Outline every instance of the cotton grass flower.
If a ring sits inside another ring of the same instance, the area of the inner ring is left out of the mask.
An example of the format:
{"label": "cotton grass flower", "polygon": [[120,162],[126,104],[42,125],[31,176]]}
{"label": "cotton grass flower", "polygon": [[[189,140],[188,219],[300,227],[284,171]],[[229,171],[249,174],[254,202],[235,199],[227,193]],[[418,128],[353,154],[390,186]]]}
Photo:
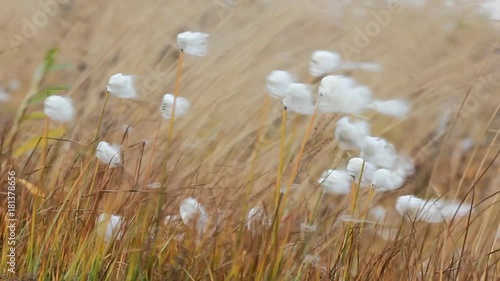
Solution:
{"label": "cotton grass flower", "polygon": [[364,161],[361,157],[356,157],[349,160],[348,164],[346,169],[349,174],[355,178],[355,182],[358,183],[361,176],[361,186],[370,186],[375,172],[377,168],[374,164]]}
{"label": "cotton grass flower", "polygon": [[379,167],[390,169],[392,169],[396,160],[397,156],[394,146],[382,138],[367,136],[362,140],[361,147],[361,156],[365,161],[370,162]]}
{"label": "cotton grass flower", "polygon": [[399,174],[389,170],[385,169],[379,169],[373,174],[372,185],[375,190],[381,192],[385,192],[397,190],[403,186],[405,182],[405,178]]}
{"label": "cotton grass flower", "polygon": [[286,92],[290,84],[295,83],[294,77],[288,72],[280,70],[274,70],[267,76],[266,81],[266,87],[268,92],[272,97],[281,99],[286,96]]}
{"label": "cotton grass flower", "polygon": [[177,41],[180,49],[186,53],[190,55],[197,56],[206,56],[208,52],[207,41],[209,37],[209,34],[198,32],[187,31],[177,35]]}
{"label": "cotton grass flower", "polygon": [[196,227],[199,233],[205,232],[208,225],[208,217],[206,212],[202,205],[195,199],[190,197],[182,201],[180,208],[180,215],[185,225],[189,225],[190,221],[196,220]]}
{"label": "cotton grass flower", "polygon": [[75,110],[71,98],[64,96],[53,95],[46,98],[44,104],[44,112],[51,120],[64,123],[70,122],[74,119],[75,115]]}
{"label": "cotton grass flower", "polygon": [[351,122],[350,117],[342,117],[337,121],[335,131],[335,139],[338,141],[340,148],[347,150],[356,150],[361,148],[361,144],[363,139],[370,134],[370,125],[366,121],[362,120],[355,120]]}
{"label": "cotton grass flower", "polygon": [[97,220],[97,232],[98,236],[102,237],[107,244],[111,242],[115,239],[120,241],[123,236],[123,231],[122,227],[123,221],[121,216],[105,214],[100,214]]}
{"label": "cotton grass flower", "polygon": [[1,103],[5,103],[9,101],[10,100],[10,96],[8,92],[6,90],[2,89],[0,89],[0,101]]}
{"label": "cotton grass flower", "polygon": [[326,193],[335,194],[348,194],[351,190],[351,186],[353,181],[353,177],[346,171],[342,170],[333,170],[329,169],[329,170],[324,171],[320,178],[318,179],[318,183],[320,183]]}
{"label": "cotton grass flower", "polygon": [[391,100],[386,100],[384,101],[380,100],[376,100],[371,103],[368,107],[382,114],[394,117],[401,118],[405,117],[410,111],[410,105],[406,101],[398,99],[393,99]]}
{"label": "cotton grass flower", "polygon": [[351,78],[340,75],[330,75],[323,78],[319,87],[319,111],[327,113],[340,113],[357,114],[363,111],[372,101],[372,92],[368,87],[359,85]]}
{"label": "cotton grass flower", "polygon": [[407,215],[412,219],[419,221],[423,221],[431,223],[439,223],[446,222],[463,217],[473,211],[472,205],[465,203],[461,203],[443,199],[434,199],[424,200],[411,195],[406,195],[398,198],[396,202],[396,210],[402,215]]}
{"label": "cotton grass flower", "polygon": [[266,218],[265,213],[263,208],[259,206],[256,206],[249,210],[249,211],[247,215],[247,221],[246,225],[248,229],[254,231],[260,226],[264,226],[269,223],[268,222]]}
{"label": "cotton grass flower", "polygon": [[112,145],[104,141],[102,141],[97,145],[96,150],[96,157],[103,163],[107,165],[111,168],[115,168],[121,166],[121,150],[119,146],[117,145]]}
{"label": "cotton grass flower", "polygon": [[107,90],[110,94],[119,98],[128,99],[133,99],[137,98],[137,94],[135,88],[135,77],[130,75],[125,75],[121,73],[118,73],[111,76],[108,81]]}
{"label": "cotton grass flower", "polygon": [[315,109],[314,101],[312,95],[312,90],[310,86],[305,84],[299,83],[293,83],[288,86],[286,92],[285,97],[282,102],[285,108],[290,111],[298,114],[305,115],[310,115],[314,113]]}
{"label": "cotton grass flower", "polygon": [[312,53],[310,60],[309,67],[309,73],[315,77],[319,77],[329,73],[343,69],[350,70],[355,70],[357,69],[366,71],[377,72],[381,71],[380,65],[373,63],[346,62],[343,61],[341,57],[337,52],[321,50],[319,50]]}
{"label": "cotton grass flower", "polygon": [[[165,94],[163,97],[162,102],[160,108],[160,112],[162,117],[167,120],[171,119],[174,105],[174,99],[175,99],[174,95],[170,94]],[[190,102],[185,98],[181,97],[177,97],[177,99],[175,102],[175,118],[177,118],[183,116],[187,114],[190,108]]]}
{"label": "cotton grass flower", "polygon": [[323,76],[325,74],[338,70],[341,66],[342,62],[342,58],[338,53],[329,51],[319,50],[312,53],[310,60],[309,67],[309,72],[312,76],[317,77]]}

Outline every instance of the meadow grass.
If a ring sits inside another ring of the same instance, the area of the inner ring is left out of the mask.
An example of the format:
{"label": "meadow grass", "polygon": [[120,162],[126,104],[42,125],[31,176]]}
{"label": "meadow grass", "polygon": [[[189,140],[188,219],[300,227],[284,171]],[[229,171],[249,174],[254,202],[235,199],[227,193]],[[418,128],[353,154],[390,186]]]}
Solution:
{"label": "meadow grass", "polygon": [[[265,95],[265,76],[271,69],[286,68],[306,78],[308,55],[317,48],[334,49],[335,42],[352,40],[352,28],[365,24],[366,20],[345,18],[342,25],[319,16],[308,2],[298,2],[286,7],[271,3],[265,9],[253,2],[233,9],[228,20],[218,24],[210,37],[213,43],[209,56],[203,59],[183,58],[182,81],[176,72],[177,54],[174,47],[163,53],[163,47],[153,46],[152,51],[141,48],[138,39],[131,38],[129,44],[117,48],[127,55],[109,69],[101,65],[114,50],[98,52],[104,58],[90,71],[76,75],[69,70],[58,70],[58,60],[74,57],[65,54],[64,43],[47,54],[31,78],[16,106],[5,111],[6,124],[2,130],[0,185],[7,186],[8,171],[16,171],[16,274],[5,273],[1,278],[9,280],[499,280],[499,255],[498,251],[500,166],[498,161],[500,125],[499,109],[498,34],[480,18],[448,13],[437,19],[428,10],[404,11],[358,55],[363,61],[376,60],[385,67],[381,74],[349,73],[373,89],[377,96],[409,98],[413,109],[407,118],[399,120],[372,113],[366,115],[374,133],[390,140],[399,151],[409,154],[416,161],[416,172],[399,191],[384,193],[359,188],[360,182],[355,182],[349,195],[333,195],[325,193],[317,180],[324,169],[344,167],[355,154],[341,150],[333,136],[338,114],[319,114],[306,117],[283,111],[281,103]],[[165,86],[142,92],[140,100],[121,100],[104,92],[107,73],[120,68],[143,71],[139,62],[171,66],[164,76]],[[441,197],[472,205],[475,211],[443,223],[430,224],[399,215],[394,208],[396,197],[410,194],[425,198]],[[47,94],[66,91],[74,98],[78,117],[72,125],[51,123],[40,111],[40,103]],[[193,100],[193,107],[187,116],[167,122],[161,120],[159,109],[161,98],[168,88]],[[205,208],[208,218],[207,229],[201,234],[196,223],[185,224],[177,217],[164,222],[164,217],[179,215],[180,202],[192,196]],[[122,146],[123,166],[112,170],[95,158],[95,148],[102,139]],[[100,213],[122,216],[119,239],[105,240],[103,225],[95,224]],[[211,4],[197,4],[188,12],[179,4],[171,4],[187,15],[196,15],[211,25],[221,20],[210,17]],[[7,219],[2,219],[0,269],[7,269],[8,239]],[[155,12],[136,19],[137,27],[161,18],[161,14]],[[2,217],[7,215],[7,194],[3,188],[0,193]],[[263,211],[253,218],[247,217],[249,210],[257,205]],[[151,32],[152,38],[169,40],[163,32]],[[378,206],[388,211],[382,219],[374,213]],[[440,121],[449,108],[455,109],[444,124]],[[472,147],[464,148],[464,140],[472,140]],[[167,35],[174,39],[176,26]],[[65,71],[75,80],[66,81]],[[427,24],[412,25],[416,19]],[[318,39],[315,34],[332,34]],[[442,27],[453,23],[452,31]],[[123,12],[133,14],[134,6]],[[309,79],[316,87],[320,81]],[[156,53],[164,54],[156,61]],[[253,228],[246,228],[251,219]]]}

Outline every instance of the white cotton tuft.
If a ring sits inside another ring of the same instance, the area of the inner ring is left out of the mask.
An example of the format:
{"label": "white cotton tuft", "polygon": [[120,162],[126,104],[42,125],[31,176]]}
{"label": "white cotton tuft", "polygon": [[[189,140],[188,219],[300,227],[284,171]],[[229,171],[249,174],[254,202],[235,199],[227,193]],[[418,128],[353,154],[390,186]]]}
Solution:
{"label": "white cotton tuft", "polygon": [[[356,157],[349,160],[348,164],[346,169],[349,174],[355,178],[355,183],[358,183],[361,176],[361,186],[364,187],[369,186],[372,182],[373,177],[375,172],[377,168],[374,164],[365,161],[361,157]],[[363,161],[365,166],[363,168]],[[361,175],[363,171],[362,176]]]}
{"label": "white cotton tuft", "polygon": [[[167,120],[171,119],[174,106],[174,95],[170,94],[165,94],[163,97],[162,102],[160,108],[160,112],[162,117]],[[183,116],[187,114],[190,108],[190,102],[185,98],[181,97],[177,97],[176,101],[175,102],[175,118],[177,118]]]}
{"label": "white cotton tuft", "polygon": [[405,182],[405,178],[401,176],[401,175],[386,169],[379,169],[373,174],[372,185],[375,190],[379,192],[385,192],[397,190],[403,186]]}
{"label": "white cotton tuft", "polygon": [[249,210],[248,214],[247,215],[247,225],[246,223],[247,228],[251,230],[255,230],[256,227],[257,229],[259,225],[266,225],[267,221],[263,207],[257,206]]}
{"label": "white cotton tuft", "polygon": [[312,95],[312,90],[310,86],[305,84],[299,83],[291,83],[288,87],[286,91],[286,95],[282,102],[285,108],[290,111],[299,114],[306,115],[310,115],[314,113],[315,109],[314,101]]}
{"label": "white cotton tuft", "polygon": [[397,157],[394,146],[382,138],[367,136],[362,140],[361,147],[361,156],[365,161],[370,162],[379,167],[390,169],[394,168],[393,167]]}
{"label": "white cotton tuft", "polygon": [[324,189],[325,192],[332,194],[348,194],[351,190],[351,186],[353,181],[353,177],[346,171],[342,170],[333,170],[329,169],[329,170],[324,171],[318,181]]}
{"label": "white cotton tuft", "polygon": [[385,101],[377,100],[373,101],[368,107],[384,115],[401,118],[405,117],[410,111],[411,108],[407,101],[396,99],[386,100]]}
{"label": "white cotton tuft", "polygon": [[319,87],[319,108],[320,112],[331,113],[340,113],[357,114],[364,110],[372,101],[372,92],[368,87],[359,85],[351,78],[339,75],[330,75],[323,78]]}
{"label": "white cotton tuft", "polygon": [[427,201],[416,197],[412,195],[398,197],[396,204],[396,210],[403,216],[407,215],[412,219],[419,221],[423,221],[431,223],[440,223],[463,217],[473,211],[472,205],[465,203],[461,204],[457,202],[441,199],[430,199]]}
{"label": "white cotton tuft", "polygon": [[342,62],[342,58],[338,53],[329,51],[319,50],[312,53],[310,60],[309,67],[309,72],[312,76],[317,77],[321,76],[328,73],[333,72],[340,68]]}
{"label": "white cotton tuft", "polygon": [[196,201],[196,199],[190,197],[182,201],[180,208],[180,215],[184,223],[184,224],[188,225],[191,220],[196,220],[196,226],[199,233],[205,232],[208,225],[208,218],[207,214],[205,210],[201,204]]}
{"label": "white cotton tuft", "polygon": [[387,217],[388,213],[388,211],[382,206],[378,205],[371,208],[370,207],[369,213],[370,217],[374,218],[377,222],[382,223],[384,223]]}
{"label": "white cotton tuft", "polygon": [[351,122],[349,117],[346,116],[339,119],[336,124],[335,133],[335,138],[339,143],[341,149],[348,150],[359,150],[363,139],[370,134],[370,125],[366,121],[362,120],[355,120]]}
{"label": "white cotton tuft", "polygon": [[122,220],[121,216],[105,214],[100,214],[97,220],[97,234],[104,239],[105,242],[108,243],[112,242],[113,239],[119,240],[123,237]]}
{"label": "white cotton tuft", "polygon": [[272,97],[279,98],[283,98],[286,96],[286,92],[290,84],[295,83],[294,77],[289,73],[285,71],[279,70],[273,70],[267,77],[266,82],[266,86],[267,90]]}
{"label": "white cotton tuft", "polygon": [[177,41],[180,49],[186,53],[195,56],[207,56],[208,51],[207,41],[210,35],[205,33],[199,32],[195,32],[187,31],[177,35]]}
{"label": "white cotton tuft", "polygon": [[44,112],[51,120],[59,122],[70,122],[74,119],[75,115],[75,110],[72,101],[70,97],[53,95],[46,98],[44,104]]}
{"label": "white cotton tuft", "polygon": [[135,82],[135,77],[130,75],[123,75],[122,73],[113,74],[109,79],[107,87],[107,91],[111,94],[119,98],[128,99],[132,99],[137,98],[137,95],[134,84]]}
{"label": "white cotton tuft", "polygon": [[121,166],[121,151],[119,146],[117,145],[112,145],[104,141],[102,141],[97,145],[96,150],[96,157],[103,163],[107,165],[111,168],[115,168]]}

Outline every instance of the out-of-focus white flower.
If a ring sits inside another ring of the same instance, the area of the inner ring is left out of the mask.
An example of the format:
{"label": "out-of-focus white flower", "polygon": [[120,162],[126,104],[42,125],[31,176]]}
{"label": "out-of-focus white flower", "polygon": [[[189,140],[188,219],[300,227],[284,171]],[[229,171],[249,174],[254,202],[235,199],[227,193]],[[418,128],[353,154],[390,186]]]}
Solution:
{"label": "out-of-focus white flower", "polygon": [[310,60],[309,67],[309,72],[312,76],[317,77],[321,76],[328,73],[338,70],[341,66],[342,62],[342,58],[338,53],[329,51],[319,50],[312,53]]}
{"label": "out-of-focus white flower", "polygon": [[318,183],[320,183],[323,187],[325,192],[333,194],[348,194],[351,190],[351,185],[353,181],[353,177],[346,171],[342,170],[332,170],[330,169],[323,172],[322,176],[318,179]]}
{"label": "out-of-focus white flower", "polygon": [[348,116],[339,119],[336,124],[335,133],[335,137],[339,144],[342,149],[349,150],[355,150],[361,148],[361,144],[363,139],[370,134],[370,125],[366,121],[362,120],[355,120],[351,122]]}
{"label": "out-of-focus white flower", "polygon": [[182,201],[180,208],[180,215],[184,223],[184,224],[188,225],[191,220],[196,220],[196,226],[199,233],[205,232],[208,225],[208,217],[206,212],[202,205],[193,198],[190,197]]}
{"label": "out-of-focus white flower", "polygon": [[[160,109],[161,114],[164,119],[170,119],[172,115],[172,113],[174,102],[174,95],[170,94],[165,94],[163,97]],[[177,97],[177,99],[175,105],[175,118],[182,117],[180,116],[186,115],[190,108],[190,104],[188,100],[185,98],[181,97]]]}
{"label": "out-of-focus white flower", "polygon": [[396,160],[397,156],[393,145],[389,143],[384,139],[375,137],[367,136],[362,140],[361,147],[361,156],[365,161],[370,162],[379,167],[390,169],[392,169]]}
{"label": "out-of-focus white flower", "polygon": [[283,98],[286,96],[286,92],[290,84],[295,83],[294,77],[288,72],[280,70],[273,70],[267,77],[266,82],[266,86],[268,93],[272,96],[276,98]]}
{"label": "out-of-focus white flower", "polygon": [[109,79],[107,87],[107,91],[111,94],[119,98],[129,99],[133,99],[137,97],[137,95],[134,84],[135,80],[135,76],[125,75],[121,74],[123,73],[119,73],[112,75]]}
{"label": "out-of-focus white flower", "polygon": [[[348,164],[346,169],[349,174],[355,178],[355,183],[359,182],[360,176],[362,171],[361,182],[361,186],[364,187],[369,186],[372,182],[373,176],[377,168],[374,164],[366,161],[359,157],[356,157],[349,160]],[[364,161],[364,167],[362,166]]]}
{"label": "out-of-focus white flower", "polygon": [[63,96],[52,95],[46,98],[44,104],[44,113],[51,119],[58,122],[70,122],[74,119],[75,115],[75,110],[71,98]]}
{"label": "out-of-focus white flower", "polygon": [[368,107],[382,114],[395,117],[401,118],[406,117],[410,110],[410,105],[406,101],[398,99],[393,99],[391,100],[386,100],[384,101],[380,100],[376,100],[371,103]]}
{"label": "out-of-focus white flower", "polygon": [[266,218],[265,213],[263,208],[259,206],[256,206],[249,210],[248,214],[247,215],[247,225],[246,223],[247,228],[251,230],[255,230],[256,227],[257,229],[259,225],[266,225],[268,222]]}
{"label": "out-of-focus white flower", "polygon": [[119,240],[123,237],[122,220],[121,216],[105,214],[100,214],[97,220],[97,234],[102,237],[103,237],[105,242],[108,243],[112,242],[113,239]]}
{"label": "out-of-focus white flower", "polygon": [[318,227],[318,225],[316,224],[311,224],[301,223],[300,226],[300,231],[303,232],[316,232]]}
{"label": "out-of-focus white flower", "polygon": [[282,101],[287,110],[300,114],[305,115],[309,115],[314,113],[315,109],[314,101],[312,95],[312,90],[310,86],[305,84],[299,83],[293,83],[288,86],[286,92],[285,97]]}
{"label": "out-of-focus white flower", "polygon": [[9,101],[10,100],[10,96],[7,91],[4,91],[6,90],[0,88],[0,102],[4,102],[4,103]]}
{"label": "out-of-focus white flower", "polygon": [[368,87],[359,85],[351,78],[340,75],[330,75],[323,78],[319,87],[319,109],[321,112],[332,113],[330,112],[342,113],[357,114],[364,110],[372,101],[372,92]]}
{"label": "out-of-focus white flower", "polygon": [[381,72],[381,66],[375,63],[348,62],[343,61],[341,57],[337,52],[321,50],[319,50],[312,53],[310,60],[309,67],[309,72],[312,76],[317,77],[336,71],[341,69],[354,70],[361,70],[375,72]]}
{"label": "out-of-focus white flower", "polygon": [[102,141],[97,145],[96,150],[96,157],[103,163],[109,165],[110,168],[113,168],[121,166],[121,151],[119,146],[117,145],[112,145],[104,141]]}
{"label": "out-of-focus white flower", "polygon": [[371,208],[370,207],[369,213],[370,217],[374,218],[377,222],[382,223],[384,223],[387,217],[388,213],[388,211],[383,207],[379,205],[378,205]]}
{"label": "out-of-focus white flower", "polygon": [[413,163],[411,159],[398,155],[395,159],[393,165],[392,171],[397,174],[404,178],[414,175],[415,172],[415,168]]}
{"label": "out-of-focus white flower", "polygon": [[210,35],[205,33],[199,32],[195,32],[187,31],[177,35],[177,41],[180,49],[188,54],[196,56],[203,56],[207,55],[208,51],[207,41]]}
{"label": "out-of-focus white flower", "polygon": [[372,185],[376,191],[382,192],[393,191],[398,189],[402,187],[405,182],[405,178],[398,174],[389,170],[385,169],[379,169],[374,173],[372,181]]}
{"label": "out-of-focus white flower", "polygon": [[440,214],[445,221],[450,221],[455,218],[455,219],[463,217],[469,214],[473,209],[471,205],[470,204],[457,202],[445,200],[444,201],[439,203],[438,205],[440,210]]}
{"label": "out-of-focus white flower", "polygon": [[461,204],[457,202],[440,199],[430,199],[427,201],[416,197],[412,195],[406,195],[398,198],[396,202],[396,209],[402,216],[407,215],[412,219],[419,221],[425,221],[431,223],[439,223],[452,220],[453,219],[457,219],[467,215],[468,213],[473,211],[472,206],[466,203]]}

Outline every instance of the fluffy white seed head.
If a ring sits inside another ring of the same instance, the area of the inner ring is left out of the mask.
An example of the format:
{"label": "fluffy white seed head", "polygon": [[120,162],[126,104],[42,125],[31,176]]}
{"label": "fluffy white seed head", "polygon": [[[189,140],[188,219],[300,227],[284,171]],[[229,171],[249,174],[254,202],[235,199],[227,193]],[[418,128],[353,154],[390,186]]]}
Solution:
{"label": "fluffy white seed head", "polygon": [[328,73],[335,71],[341,66],[342,62],[342,58],[338,53],[329,51],[319,50],[312,53],[310,60],[309,67],[309,71],[312,76],[317,77],[321,76]]}
{"label": "fluffy white seed head", "polygon": [[122,220],[121,216],[105,214],[100,214],[97,220],[97,234],[104,239],[105,242],[108,243],[112,242],[113,239],[119,240],[123,237]]}
{"label": "fluffy white seed head", "polygon": [[103,163],[107,165],[111,168],[113,168],[121,166],[121,151],[119,146],[110,144],[104,141],[102,141],[97,145],[96,150],[96,157]]}
{"label": "fluffy white seed head", "polygon": [[335,130],[335,139],[338,141],[340,148],[347,150],[359,150],[363,139],[370,134],[370,125],[366,121],[362,120],[355,120],[351,122],[350,118],[346,116],[339,119],[337,122]]}
{"label": "fluffy white seed head", "polygon": [[385,169],[379,169],[373,174],[372,185],[375,190],[381,192],[393,191],[398,189],[402,187],[405,182],[405,178],[398,174],[389,170]]}
{"label": "fluffy white seed head", "polygon": [[388,212],[383,206],[377,205],[371,208],[370,207],[369,213],[370,217],[374,219],[379,223],[384,223],[387,217],[388,213]]}
{"label": "fluffy white seed head", "polygon": [[408,102],[403,100],[397,99],[390,100],[386,100],[384,101],[380,100],[376,100],[371,103],[368,107],[382,114],[394,117],[401,118],[405,117],[410,111],[410,106]]}
{"label": "fluffy white seed head", "polygon": [[[171,119],[172,115],[172,111],[174,106],[174,95],[170,94],[164,94],[160,108],[160,110],[161,116],[165,119]],[[177,99],[175,103],[175,118],[177,118],[186,115],[190,108],[190,102],[185,98],[181,97],[177,97]]]}
{"label": "fluffy white seed head", "polygon": [[208,225],[208,217],[206,212],[202,205],[198,203],[196,199],[190,197],[182,201],[180,208],[180,215],[184,223],[184,224],[188,225],[191,220],[196,220],[196,226],[199,233],[205,232]]}
{"label": "fluffy white seed head", "polygon": [[195,32],[187,31],[177,35],[177,41],[180,49],[186,53],[195,56],[207,56],[208,50],[207,41],[210,35],[205,33],[199,32]]}
{"label": "fluffy white seed head", "polygon": [[107,87],[107,91],[114,96],[119,97],[117,98],[132,99],[137,98],[137,94],[135,88],[135,77],[130,75],[125,75],[121,73],[113,74],[109,79]]}
{"label": "fluffy white seed head", "polygon": [[319,87],[319,110],[322,112],[331,113],[335,112],[340,113],[357,114],[364,110],[372,101],[372,92],[368,87],[359,85],[351,78],[340,75],[330,75],[323,78]]}
{"label": "fluffy white seed head", "polygon": [[361,147],[361,157],[367,161],[372,163],[379,167],[390,169],[394,168],[393,167],[397,157],[394,146],[382,138],[367,136],[362,140]]}
{"label": "fluffy white seed head", "polygon": [[0,103],[5,103],[9,101],[10,100],[10,96],[8,92],[4,89],[1,89],[0,87]]}
{"label": "fluffy white seed head", "polygon": [[51,120],[59,122],[70,122],[74,119],[75,115],[75,110],[71,98],[63,96],[52,95],[46,98],[44,104],[44,112]]}
{"label": "fluffy white seed head", "polygon": [[247,228],[251,230],[255,230],[256,227],[257,229],[259,225],[266,225],[267,223],[265,213],[263,208],[259,206],[256,206],[249,210],[249,211],[247,215],[247,225],[246,223]]}
{"label": "fluffy white seed head", "polygon": [[[361,186],[364,187],[369,186],[372,182],[374,174],[377,169],[377,167],[372,163],[364,161],[363,159],[359,157],[356,157],[349,160],[348,164],[346,169],[349,174],[355,178],[355,183],[359,182],[360,176],[361,176]],[[363,168],[363,161],[365,166]]]}
{"label": "fluffy white seed head", "polygon": [[266,86],[268,93],[272,96],[276,98],[283,98],[286,96],[286,92],[290,84],[295,83],[294,77],[288,72],[280,70],[274,70],[267,76],[266,81]]}
{"label": "fluffy white seed head", "polygon": [[325,192],[332,194],[348,194],[351,190],[351,185],[353,181],[353,177],[346,171],[342,170],[332,170],[330,169],[323,172],[322,176],[318,179],[318,183],[320,183],[324,189]]}
{"label": "fluffy white seed head", "polygon": [[427,201],[416,197],[412,195],[405,195],[398,198],[396,202],[396,209],[400,215],[409,217],[411,220],[420,221],[425,221],[431,223],[436,223],[443,222],[443,218],[441,215],[438,204],[436,204],[431,200]]}
{"label": "fluffy white seed head", "polygon": [[314,113],[315,108],[314,101],[312,95],[312,90],[310,86],[305,84],[299,83],[293,83],[288,86],[286,92],[285,97],[282,101],[287,110],[300,114],[305,115],[309,115]]}

